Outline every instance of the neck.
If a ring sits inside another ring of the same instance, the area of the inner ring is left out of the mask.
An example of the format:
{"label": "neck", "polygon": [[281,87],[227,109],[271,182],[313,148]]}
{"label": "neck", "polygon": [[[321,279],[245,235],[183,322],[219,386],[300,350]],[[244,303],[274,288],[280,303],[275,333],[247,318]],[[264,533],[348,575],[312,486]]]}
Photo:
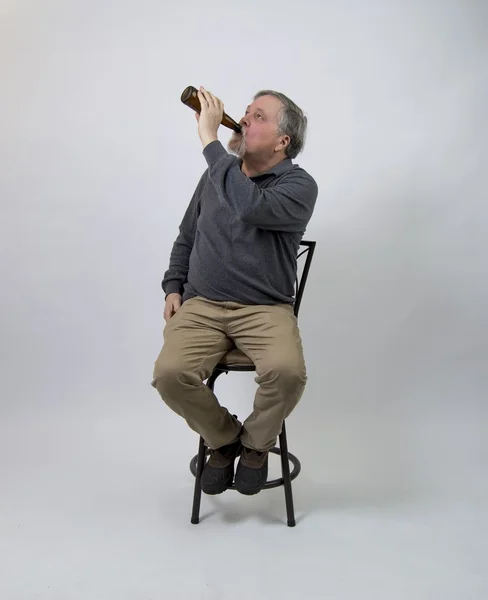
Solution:
{"label": "neck", "polygon": [[286,156],[282,151],[278,155],[267,159],[263,159],[258,157],[254,157],[244,156],[241,168],[242,172],[249,177],[253,177],[265,172],[284,160]]}

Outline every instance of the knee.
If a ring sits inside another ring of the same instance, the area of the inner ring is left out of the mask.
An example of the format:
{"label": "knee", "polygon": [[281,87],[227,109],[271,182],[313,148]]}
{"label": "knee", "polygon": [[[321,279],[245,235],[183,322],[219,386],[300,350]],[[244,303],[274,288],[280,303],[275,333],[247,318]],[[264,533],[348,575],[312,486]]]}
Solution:
{"label": "knee", "polygon": [[259,378],[260,382],[268,381],[274,383],[295,387],[305,386],[307,379],[307,375],[305,363],[301,360],[292,360],[288,358],[278,359],[276,358],[267,364],[260,371]]}
{"label": "knee", "polygon": [[165,356],[158,358],[155,364],[153,374],[153,380],[152,384],[159,392],[163,397],[170,397],[176,392],[186,385],[193,383],[191,375],[185,367],[181,360],[176,357]]}

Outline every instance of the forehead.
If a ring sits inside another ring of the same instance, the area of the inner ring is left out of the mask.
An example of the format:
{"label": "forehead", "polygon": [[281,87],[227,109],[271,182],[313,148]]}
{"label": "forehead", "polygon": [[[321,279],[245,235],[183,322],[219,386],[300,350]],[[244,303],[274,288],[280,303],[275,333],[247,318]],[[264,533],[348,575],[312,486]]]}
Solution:
{"label": "forehead", "polygon": [[247,109],[257,110],[261,109],[267,115],[271,117],[277,117],[281,109],[281,101],[274,96],[269,95],[265,95],[258,98],[249,105]]}

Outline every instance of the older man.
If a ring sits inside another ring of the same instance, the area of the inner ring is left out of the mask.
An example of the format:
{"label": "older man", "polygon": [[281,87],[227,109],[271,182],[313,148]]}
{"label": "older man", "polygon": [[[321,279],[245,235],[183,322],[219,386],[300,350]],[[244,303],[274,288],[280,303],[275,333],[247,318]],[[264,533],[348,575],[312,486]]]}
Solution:
{"label": "older man", "polygon": [[[166,295],[164,343],[154,368],[153,385],[170,408],[185,419],[189,427],[201,435],[211,451],[202,475],[201,489],[208,494],[220,494],[234,482],[238,491],[249,495],[258,493],[266,483],[268,471],[268,451],[274,446],[283,422],[300,401],[307,379],[301,339],[293,309],[297,250],[315,206],[318,190],[315,180],[302,168],[291,162],[303,148],[307,121],[301,109],[283,94],[270,90],[257,93],[240,122],[242,132],[233,134],[226,152],[217,135],[224,109],[221,101],[202,87],[198,92],[202,111],[196,116],[205,159],[208,165],[199,182],[181,223],[162,284]],[[256,366],[258,388],[252,414],[242,423],[221,406],[213,393],[204,383],[223,356],[234,346],[247,355]]]}

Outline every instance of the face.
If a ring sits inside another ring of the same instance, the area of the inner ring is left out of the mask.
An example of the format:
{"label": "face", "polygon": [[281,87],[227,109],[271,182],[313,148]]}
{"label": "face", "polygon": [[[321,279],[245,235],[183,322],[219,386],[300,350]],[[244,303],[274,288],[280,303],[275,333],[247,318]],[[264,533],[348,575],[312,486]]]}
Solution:
{"label": "face", "polygon": [[273,96],[267,95],[259,98],[247,107],[244,117],[239,122],[242,128],[242,133],[234,133],[228,144],[228,149],[241,158],[248,156],[265,160],[275,156],[277,151],[284,150],[289,139],[288,136],[278,136],[278,125],[281,106],[280,100]]}

